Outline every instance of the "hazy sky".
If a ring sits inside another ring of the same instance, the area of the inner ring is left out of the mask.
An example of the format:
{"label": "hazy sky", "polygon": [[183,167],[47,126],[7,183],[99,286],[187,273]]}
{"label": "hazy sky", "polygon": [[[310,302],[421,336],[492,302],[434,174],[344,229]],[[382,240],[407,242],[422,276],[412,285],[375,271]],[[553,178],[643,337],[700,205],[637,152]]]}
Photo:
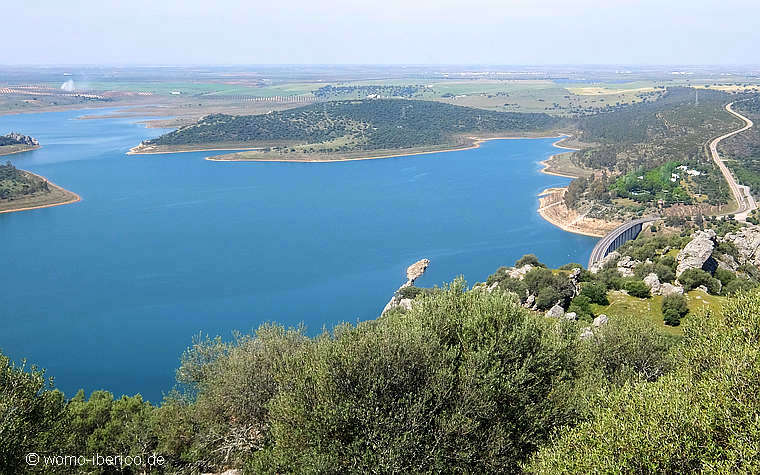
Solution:
{"label": "hazy sky", "polygon": [[0,64],[275,64],[279,63],[512,64],[760,64],[760,0],[656,0],[635,1],[547,0],[542,1],[478,0],[386,0],[375,2],[356,0],[128,0],[26,0],[5,9],[0,38],[3,45]]}

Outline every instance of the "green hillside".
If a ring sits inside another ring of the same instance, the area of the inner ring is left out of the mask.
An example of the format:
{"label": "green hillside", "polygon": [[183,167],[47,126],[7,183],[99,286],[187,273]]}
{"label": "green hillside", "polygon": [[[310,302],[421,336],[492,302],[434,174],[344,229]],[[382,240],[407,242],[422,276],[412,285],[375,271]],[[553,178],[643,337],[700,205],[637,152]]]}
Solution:
{"label": "green hillside", "polygon": [[453,135],[515,131],[544,131],[556,125],[559,120],[544,114],[533,113],[529,114],[486,111],[435,102],[393,99],[323,102],[285,111],[275,111],[267,114],[236,116],[217,114],[206,116],[194,124],[145,142],[146,145],[178,145],[224,143],[287,144],[314,144],[336,142],[333,151],[369,150],[407,148],[450,143]]}

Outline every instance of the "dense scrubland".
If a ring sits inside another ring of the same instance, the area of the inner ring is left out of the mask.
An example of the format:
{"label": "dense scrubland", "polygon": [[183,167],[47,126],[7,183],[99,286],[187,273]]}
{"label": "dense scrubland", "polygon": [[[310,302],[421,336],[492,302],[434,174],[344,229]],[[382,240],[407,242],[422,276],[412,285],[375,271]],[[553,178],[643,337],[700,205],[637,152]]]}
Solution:
{"label": "dense scrubland", "polygon": [[47,181],[39,177],[18,169],[9,162],[4,165],[0,165],[0,200],[12,200],[21,198],[36,193],[46,192],[50,190],[49,185]]}
{"label": "dense scrubland", "polygon": [[295,109],[260,115],[232,116],[217,114],[206,116],[195,124],[144,142],[148,146],[246,142],[254,144],[276,146],[286,143],[285,149],[290,149],[292,145],[311,145],[311,147],[299,147],[299,151],[348,152],[356,150],[399,149],[454,143],[453,136],[474,133],[495,133],[509,131],[545,131],[556,125],[558,120],[545,114],[529,114],[486,111],[433,102],[396,99],[336,101],[315,104]]}

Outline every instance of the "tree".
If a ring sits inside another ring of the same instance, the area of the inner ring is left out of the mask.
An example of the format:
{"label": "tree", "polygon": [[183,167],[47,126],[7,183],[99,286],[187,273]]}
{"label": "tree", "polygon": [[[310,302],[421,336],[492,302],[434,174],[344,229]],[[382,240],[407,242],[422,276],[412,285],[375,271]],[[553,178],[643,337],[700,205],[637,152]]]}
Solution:
{"label": "tree", "polygon": [[24,457],[29,453],[55,453],[60,447],[59,441],[63,425],[65,406],[64,398],[61,392],[52,389],[52,381],[45,378],[45,372],[33,366],[27,370],[24,364],[18,366],[12,363],[8,357],[0,353],[0,467],[4,473],[26,473],[29,468]]}
{"label": "tree", "polygon": [[583,285],[580,294],[588,298],[589,302],[601,305],[609,305],[609,301],[607,295],[607,288],[603,282],[590,282]]}
{"label": "tree", "polygon": [[662,301],[662,311],[665,323],[671,326],[678,326],[681,320],[689,311],[686,300],[683,295],[677,294],[671,294],[664,297]]}
{"label": "tree", "polygon": [[535,267],[547,267],[539,261],[537,257],[533,254],[526,254],[521,257],[515,264],[516,268],[522,267],[526,265],[531,265]]}
{"label": "tree", "polygon": [[638,280],[630,280],[625,283],[625,289],[629,295],[640,298],[648,298],[651,296],[649,287],[642,281]]}
{"label": "tree", "polygon": [[284,360],[277,380],[288,382],[269,403],[272,443],[254,454],[247,467],[252,472],[369,472],[402,473],[434,471],[485,473],[497,471],[517,472],[522,461],[549,437],[553,427],[573,421],[575,400],[559,388],[572,380],[579,341],[572,323],[533,316],[506,293],[466,292],[461,280],[436,293],[426,295],[408,312],[352,326],[348,324],[318,338],[302,352]]}

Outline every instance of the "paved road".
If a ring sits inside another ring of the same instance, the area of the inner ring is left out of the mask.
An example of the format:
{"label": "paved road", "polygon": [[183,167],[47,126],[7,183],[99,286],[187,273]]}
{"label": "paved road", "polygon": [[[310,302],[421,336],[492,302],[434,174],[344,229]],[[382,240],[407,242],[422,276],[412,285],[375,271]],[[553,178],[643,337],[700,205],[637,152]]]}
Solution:
{"label": "paved road", "polygon": [[726,180],[737,203],[739,208],[734,212],[737,220],[745,221],[750,212],[758,207],[751,194],[748,186],[739,185],[728,168],[720,157],[717,148],[720,141],[753,127],[753,122],[748,118],[738,113],[732,109],[733,102],[724,106],[727,111],[745,122],[745,126],[739,129],[716,138],[710,142],[709,147],[712,158],[717,165]]}
{"label": "paved road", "polygon": [[[745,221],[750,212],[758,207],[752,195],[748,186],[738,184],[732,174],[719,155],[717,148],[720,141],[751,128],[754,124],[749,118],[745,117],[732,109],[733,102],[725,106],[726,111],[744,121],[746,126],[716,138],[710,142],[709,147],[711,155],[726,180],[739,207],[734,213],[737,220]],[[615,239],[634,226],[659,219],[654,217],[649,217],[635,220],[625,223],[609,233],[599,241],[594,248],[589,259],[588,267],[604,259],[606,251]]]}

